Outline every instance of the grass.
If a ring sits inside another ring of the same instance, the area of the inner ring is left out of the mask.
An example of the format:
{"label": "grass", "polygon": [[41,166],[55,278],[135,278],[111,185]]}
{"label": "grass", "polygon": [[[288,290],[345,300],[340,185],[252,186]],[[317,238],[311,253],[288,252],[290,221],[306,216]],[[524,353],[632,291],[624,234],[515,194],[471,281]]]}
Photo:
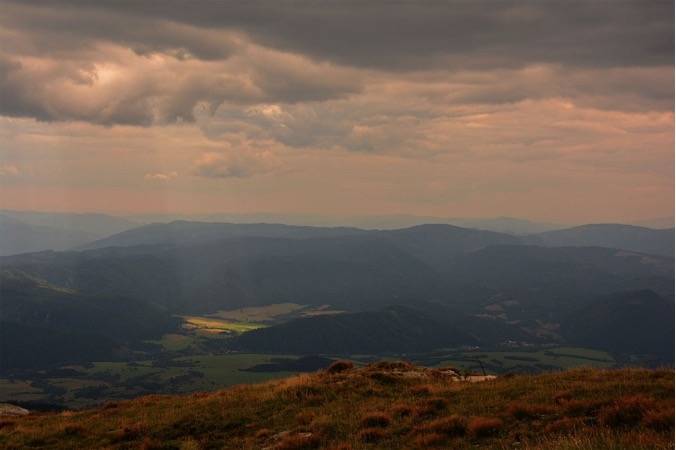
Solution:
{"label": "grass", "polygon": [[287,315],[299,310],[305,309],[304,305],[292,303],[282,303],[256,307],[252,307],[240,308],[232,310],[222,310],[210,315],[210,317],[213,317],[240,322],[266,322],[271,321],[281,316]]}
{"label": "grass", "polygon": [[207,316],[212,317],[240,322],[272,323],[276,323],[300,317],[309,317],[321,315],[338,314],[345,311],[331,309],[329,305],[315,306],[309,306],[292,303],[282,303],[256,307],[252,307],[240,308],[232,310],[222,310]]}
{"label": "grass", "polygon": [[[266,363],[270,361],[271,356],[262,354],[228,354],[226,355],[212,355],[178,358],[177,361],[189,361],[193,363],[192,369],[200,372],[205,375],[205,381],[219,387],[243,383],[248,383],[264,381],[277,378],[282,378],[291,375],[289,372],[250,372],[242,370],[256,365]],[[279,355],[275,355],[275,357],[284,357]]]}
{"label": "grass", "polygon": [[558,347],[560,348],[542,349],[533,351],[481,352],[468,352],[449,354],[449,358],[436,362],[435,367],[453,366],[475,370],[480,369],[479,361],[490,367],[498,369],[502,372],[506,372],[526,366],[531,367],[544,367],[564,369],[569,369],[579,367],[586,367],[609,368],[615,366],[616,362],[611,355],[605,352],[591,349],[567,347]]}
{"label": "grass", "polygon": [[32,400],[36,400],[40,398],[42,394],[42,390],[31,386],[28,382],[21,380],[0,379],[0,402],[11,400],[18,400],[23,401]]}
{"label": "grass", "polygon": [[82,448],[173,448],[198,449],[221,448],[256,449],[416,449],[431,448],[620,449],[673,448],[674,370],[623,369],[619,370],[580,369],[534,376],[523,375],[503,377],[482,383],[453,382],[439,371],[414,367],[396,370],[392,364],[347,369],[336,373],[321,372],[301,375],[255,385],[241,385],[220,391],[182,396],[149,396],[78,412],[39,414],[9,420],[0,429],[0,448],[49,447],[59,449]]}
{"label": "grass", "polygon": [[148,342],[155,343],[161,345],[164,350],[169,351],[181,351],[189,349],[195,342],[195,337],[190,335],[170,333],[171,334],[164,334],[160,340],[150,341]]}
{"label": "grass", "polygon": [[213,317],[189,316],[181,316],[185,322],[184,326],[190,329],[198,329],[210,333],[241,333],[265,327],[266,325],[259,323],[245,322],[241,322]]}

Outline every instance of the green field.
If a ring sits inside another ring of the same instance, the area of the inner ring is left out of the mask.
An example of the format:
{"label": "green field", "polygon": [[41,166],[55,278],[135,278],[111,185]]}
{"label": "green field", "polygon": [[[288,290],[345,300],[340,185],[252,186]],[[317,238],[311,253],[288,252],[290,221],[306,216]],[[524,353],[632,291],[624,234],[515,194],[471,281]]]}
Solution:
{"label": "green field", "polygon": [[332,309],[329,305],[313,306],[309,306],[292,303],[282,303],[256,307],[249,307],[230,310],[222,310],[205,317],[216,318],[229,320],[237,322],[272,323],[277,323],[301,317],[310,317],[319,315],[336,314],[342,313],[343,311]]}
{"label": "green field", "polygon": [[241,322],[267,322],[272,321],[281,316],[287,315],[299,310],[305,309],[304,305],[292,303],[282,303],[256,307],[249,307],[230,310],[222,310],[208,316],[212,317]]}
{"label": "green field", "polygon": [[22,401],[38,400],[42,395],[42,391],[38,388],[33,387],[27,382],[23,380],[18,380],[0,379],[0,401],[5,401],[10,399]]}
{"label": "green field", "polygon": [[161,339],[153,341],[147,341],[149,342],[158,344],[162,346],[164,350],[171,351],[181,351],[189,349],[195,342],[195,337],[188,335],[171,333],[163,335]]}
{"label": "green field", "polygon": [[581,367],[609,368],[615,366],[616,362],[610,354],[602,351],[582,348],[564,347],[553,348],[528,351],[482,352],[484,351],[451,353],[432,364],[436,367],[450,366],[477,371],[481,369],[482,363],[488,372],[500,373],[514,371],[526,371],[530,368],[536,371],[543,371]]}
{"label": "green field", "polygon": [[[288,355],[244,354],[236,353],[217,354],[191,354],[200,349],[199,345],[192,345],[202,339],[197,336],[170,334],[157,341],[169,352],[155,355],[154,359],[131,362],[100,361],[84,366],[68,366],[69,372],[54,372],[53,377],[46,373],[31,386],[26,380],[0,379],[0,401],[34,401],[65,405],[71,408],[77,408],[103,402],[153,393],[179,393],[215,390],[237,384],[258,382],[289,376],[292,372],[287,371],[257,372],[244,370],[258,365],[268,363],[274,358],[294,358]],[[609,368],[615,366],[616,362],[608,353],[596,350],[568,347],[556,347],[543,349],[499,351],[440,351],[427,354],[409,355],[405,358],[417,364],[432,367],[450,366],[476,373],[484,369],[489,373],[500,374],[516,372],[531,372],[554,371],[577,367]],[[361,365],[370,361],[401,359],[401,356],[353,355],[349,358]],[[182,355],[174,352],[182,349],[188,351]]]}
{"label": "green field", "polygon": [[200,316],[181,316],[185,322],[183,327],[189,330],[197,330],[212,334],[229,333],[242,333],[267,326],[259,323],[247,322],[240,322],[232,320],[222,319],[216,317]]}

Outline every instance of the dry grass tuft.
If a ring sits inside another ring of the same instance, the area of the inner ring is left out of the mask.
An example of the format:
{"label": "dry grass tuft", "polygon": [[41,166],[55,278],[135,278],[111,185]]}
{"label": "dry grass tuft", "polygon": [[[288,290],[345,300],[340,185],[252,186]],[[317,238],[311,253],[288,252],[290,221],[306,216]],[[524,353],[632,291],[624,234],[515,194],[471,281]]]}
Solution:
{"label": "dry grass tuft", "polygon": [[332,363],[326,370],[326,372],[332,374],[344,372],[350,370],[354,368],[354,363],[350,361],[346,360],[340,360]]}
{"label": "dry grass tuft", "polygon": [[445,409],[447,405],[447,401],[443,398],[439,397],[435,397],[424,400],[418,402],[415,408],[415,413],[416,417],[422,418],[432,416],[436,414]]}
{"label": "dry grass tuft", "polygon": [[392,419],[387,414],[380,412],[374,412],[364,416],[361,420],[360,424],[362,428],[367,428],[380,427],[384,428],[390,425]]}
{"label": "dry grass tuft", "polygon": [[409,405],[401,403],[397,403],[391,407],[391,413],[393,417],[400,418],[406,417],[410,416],[413,412],[413,408]]}
{"label": "dry grass tuft", "polygon": [[552,407],[546,405],[536,404],[528,404],[520,402],[516,402],[509,405],[507,409],[507,413],[518,420],[523,420],[539,418],[553,414],[557,411]]}
{"label": "dry grass tuft", "polygon": [[350,444],[346,443],[341,443],[337,444],[328,448],[327,450],[353,450],[353,448]]}
{"label": "dry grass tuft", "polygon": [[410,391],[413,395],[420,396],[425,396],[430,395],[432,391],[432,387],[430,385],[426,384],[425,385],[421,385],[413,386],[410,390]]}
{"label": "dry grass tuft", "polygon": [[497,433],[504,425],[502,419],[491,417],[473,417],[470,421],[467,427],[469,434],[475,437],[486,437]]}
{"label": "dry grass tuft", "polygon": [[296,416],[296,420],[299,425],[308,425],[313,421],[315,417],[315,413],[313,411],[309,410],[301,410]]}
{"label": "dry grass tuft", "polygon": [[360,431],[358,435],[359,439],[363,442],[368,443],[376,443],[381,441],[387,438],[387,433],[381,428],[367,428]]}
{"label": "dry grass tuft", "polygon": [[553,398],[556,404],[560,405],[573,399],[573,395],[572,392],[568,391],[561,391],[556,393]]}
{"label": "dry grass tuft", "polygon": [[314,449],[319,447],[321,443],[319,437],[310,433],[299,433],[297,434],[292,434],[284,436],[274,447],[275,450],[297,450]]}
{"label": "dry grass tuft", "polygon": [[439,433],[424,433],[426,434],[421,434],[415,437],[413,443],[415,447],[424,449],[429,448],[443,444],[447,440],[447,436]]}
{"label": "dry grass tuft", "polygon": [[440,418],[418,426],[415,430],[424,433],[426,432],[441,433],[448,436],[461,436],[465,434],[467,430],[467,419],[458,415],[454,415],[446,417]]}
{"label": "dry grass tuft", "polygon": [[147,437],[144,437],[139,447],[139,450],[158,450],[163,449],[165,448],[164,444],[160,441],[146,436]]}
{"label": "dry grass tuft", "polygon": [[381,361],[376,363],[369,366],[368,368],[377,370],[394,371],[396,370],[401,371],[409,371],[415,369],[415,366],[409,362],[405,361]]}
{"label": "dry grass tuft", "polygon": [[674,422],[675,418],[673,409],[671,410],[648,411],[643,418],[643,424],[648,428],[660,432],[666,432],[674,429]]}
{"label": "dry grass tuft", "polygon": [[266,439],[273,435],[273,431],[267,428],[263,428],[256,431],[255,436],[256,439]]}
{"label": "dry grass tuft", "polygon": [[63,427],[63,434],[69,436],[73,436],[78,435],[84,433],[85,430],[83,426],[78,424],[69,424]]}
{"label": "dry grass tuft", "polygon": [[584,425],[584,420],[577,418],[570,418],[566,417],[557,420],[549,424],[545,428],[545,432],[553,434],[567,434],[572,433],[581,429]]}
{"label": "dry grass tuft", "polygon": [[373,380],[385,384],[394,384],[399,382],[400,378],[395,375],[386,372],[380,371],[375,372],[368,373],[368,377]]}
{"label": "dry grass tuft", "polygon": [[581,416],[597,416],[600,409],[607,405],[608,402],[596,400],[571,400],[563,404],[565,415],[574,417]]}
{"label": "dry grass tuft", "polygon": [[614,428],[633,427],[638,426],[643,420],[648,411],[655,409],[655,401],[644,396],[632,396],[630,397],[624,397],[617,400],[611,404],[601,409],[598,417],[601,424]]}
{"label": "dry grass tuft", "polygon": [[[489,383],[452,383],[447,377],[417,376],[401,375],[400,369],[388,363],[378,368],[356,368],[333,375],[322,372],[254,385],[236,387],[207,395],[159,396],[121,402],[114,408],[98,408],[66,413],[36,413],[21,417],[0,417],[0,448],[51,448],[58,450],[77,448],[115,448],[123,449],[154,448],[160,439],[163,449],[195,450],[227,447],[245,450],[326,448],[336,450],[375,448],[490,448],[569,449],[673,448],[674,388],[673,372],[632,369],[608,370],[583,369],[537,375],[502,377]],[[368,376],[375,372],[396,376],[399,381],[393,384],[376,383]],[[514,417],[532,418],[525,422]]]}

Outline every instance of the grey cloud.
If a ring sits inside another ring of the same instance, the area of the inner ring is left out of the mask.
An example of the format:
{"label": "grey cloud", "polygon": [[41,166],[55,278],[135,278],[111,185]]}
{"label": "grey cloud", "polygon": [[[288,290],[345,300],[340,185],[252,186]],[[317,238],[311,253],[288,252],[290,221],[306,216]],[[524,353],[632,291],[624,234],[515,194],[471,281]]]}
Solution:
{"label": "grey cloud", "polygon": [[201,177],[218,179],[239,178],[243,178],[250,177],[255,175],[267,173],[279,167],[280,163],[272,153],[264,151],[260,152],[252,151],[241,151],[237,153],[215,153],[213,152],[204,154],[194,162],[193,170],[193,174]]}
{"label": "grey cloud", "polygon": [[[372,112],[368,123],[363,123],[365,114],[336,112],[331,105],[296,109],[286,122],[263,125],[250,117],[230,118],[230,126],[217,116],[218,128],[226,129],[236,122],[246,133],[272,138],[290,146],[335,146],[364,151],[376,151],[406,142],[413,144],[421,137],[406,137],[397,131],[399,123],[433,118],[429,104],[477,104],[494,105],[561,96],[591,107],[624,110],[673,110],[673,1],[641,0],[614,2],[508,0],[488,3],[461,0],[450,2],[313,2],[307,1],[251,2],[116,1],[52,0],[0,1],[0,40],[0,114],[51,121],[82,120],[105,125],[123,124],[144,125],[194,120],[198,108],[238,115],[253,105],[276,103],[290,105],[348,99],[385,80],[401,79],[419,83],[415,92],[430,103],[407,103],[416,110],[393,113],[399,98],[392,96],[389,105],[366,105]],[[122,67],[138,64],[102,93],[75,88],[97,83],[96,64],[110,60]],[[425,74],[450,81],[447,87],[425,89]],[[172,60],[159,67],[148,63],[158,54]],[[518,72],[541,66],[546,68],[542,76]],[[22,64],[25,59],[51,61],[48,65]],[[140,61],[121,54],[120,49],[132,49]],[[364,106],[363,102],[346,108]]]}
{"label": "grey cloud", "polygon": [[[53,8],[57,4],[66,11],[95,9],[147,20],[164,19],[173,22],[211,29],[231,29],[245,32],[264,45],[305,54],[347,65],[405,70],[417,70],[432,67],[447,67],[453,69],[461,67],[514,67],[539,62],[598,67],[671,64],[673,60],[674,2],[666,0],[627,0],[619,2],[514,0],[484,2],[463,0],[443,2],[434,1],[382,2],[331,1],[327,2],[294,1],[204,2],[196,6],[177,0],[150,2],[102,0],[94,7],[86,0],[33,0],[25,3]],[[185,45],[197,53],[197,43]]]}

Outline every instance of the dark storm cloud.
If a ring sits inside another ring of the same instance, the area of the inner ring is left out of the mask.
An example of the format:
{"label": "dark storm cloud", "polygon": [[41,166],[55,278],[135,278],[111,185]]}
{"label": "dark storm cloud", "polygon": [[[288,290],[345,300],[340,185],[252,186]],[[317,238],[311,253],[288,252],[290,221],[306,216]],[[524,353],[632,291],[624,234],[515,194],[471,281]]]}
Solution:
{"label": "dark storm cloud", "polygon": [[[230,29],[244,32],[263,45],[296,52],[346,65],[403,70],[416,70],[430,68],[513,67],[535,62],[598,67],[672,64],[673,60],[673,1],[630,0],[616,1],[492,1],[349,2],[250,1],[246,2],[190,2],[173,0],[153,2],[103,0],[95,3],[83,0],[34,0],[20,2],[76,15],[98,10],[113,13],[108,24],[79,24],[70,30],[74,37],[81,31],[109,37],[113,22],[127,28],[121,35],[144,34],[148,48],[162,47],[176,39],[163,33],[162,29],[147,28],[140,32],[119,19],[121,15],[133,21],[159,19],[209,30]],[[199,39],[184,39],[173,44],[202,57],[216,57],[227,52],[227,43],[203,42]]]}
{"label": "dark storm cloud", "polygon": [[[373,113],[376,121],[386,123],[397,115],[398,95],[412,91],[428,102],[406,113],[425,121],[433,103],[494,105],[559,97],[597,108],[628,110],[668,110],[673,108],[673,2],[641,0],[616,1],[517,1],[303,2],[286,0],[271,2],[162,1],[0,0],[0,115],[55,121],[79,120],[104,125],[124,124],[149,126],[157,123],[192,122],[198,109],[214,112],[222,105],[242,111],[253,105],[276,103],[289,105],[349,99],[374,92],[374,86],[407,81],[405,92],[394,86],[384,114]],[[331,144],[345,134],[354,137],[338,145],[366,149],[364,132],[373,143],[373,130],[355,132],[350,105],[342,104],[343,111],[317,106],[307,109],[308,122],[322,124],[330,115],[340,123],[328,130]],[[288,128],[264,133],[292,146],[325,142],[324,136],[303,125],[296,119],[284,119]],[[374,140],[390,147],[388,140],[379,137]],[[429,94],[425,94],[426,79],[431,80]],[[256,121],[247,115],[237,123]]]}

